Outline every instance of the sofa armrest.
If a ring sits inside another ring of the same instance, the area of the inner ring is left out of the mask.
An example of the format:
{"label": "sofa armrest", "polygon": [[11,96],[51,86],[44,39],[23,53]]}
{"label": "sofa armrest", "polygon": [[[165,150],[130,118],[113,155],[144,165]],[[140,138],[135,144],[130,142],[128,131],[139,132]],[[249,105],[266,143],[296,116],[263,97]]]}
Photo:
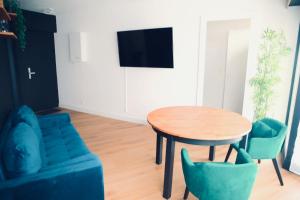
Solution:
{"label": "sofa armrest", "polygon": [[71,122],[70,115],[67,113],[61,113],[57,114],[54,114],[42,116],[39,116],[38,118],[41,129],[53,128],[54,127],[61,126],[66,124],[70,124]]}
{"label": "sofa armrest", "polygon": [[101,162],[97,159],[93,159],[88,161],[62,167],[16,179],[9,180],[4,182],[0,182],[0,199],[12,200],[31,199],[41,199],[45,200],[56,199],[77,199],[104,200],[104,192],[103,175]]}

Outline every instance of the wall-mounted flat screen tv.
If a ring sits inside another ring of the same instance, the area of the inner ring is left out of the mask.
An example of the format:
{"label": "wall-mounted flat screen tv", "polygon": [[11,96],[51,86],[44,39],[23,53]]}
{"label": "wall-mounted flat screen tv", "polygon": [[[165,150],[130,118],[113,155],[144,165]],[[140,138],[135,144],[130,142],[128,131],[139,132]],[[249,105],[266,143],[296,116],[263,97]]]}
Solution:
{"label": "wall-mounted flat screen tv", "polygon": [[143,67],[166,68],[174,68],[173,59],[173,33],[172,28],[159,28],[157,29],[134,30],[132,31],[123,31],[117,32],[118,40],[119,58],[121,67]]}

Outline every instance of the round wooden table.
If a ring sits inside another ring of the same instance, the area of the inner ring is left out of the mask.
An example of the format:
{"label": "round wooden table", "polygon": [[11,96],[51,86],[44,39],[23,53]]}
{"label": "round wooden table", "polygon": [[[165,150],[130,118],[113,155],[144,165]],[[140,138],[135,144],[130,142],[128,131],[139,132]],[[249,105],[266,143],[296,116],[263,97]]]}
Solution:
{"label": "round wooden table", "polygon": [[165,165],[164,184],[163,197],[167,199],[171,197],[173,171],[175,141],[185,143],[199,145],[205,145],[210,146],[210,160],[213,160],[214,154],[214,147],[218,145],[232,144],[240,141],[243,139],[245,145],[247,138],[246,138],[251,129],[251,124],[247,119],[236,113],[219,109],[205,107],[187,106],[180,106],[178,107],[171,107],[161,108],[149,113],[147,118],[149,123],[157,134],[156,153],[156,163],[161,165],[162,159],[162,153],[163,137],[167,138],[166,157]]}

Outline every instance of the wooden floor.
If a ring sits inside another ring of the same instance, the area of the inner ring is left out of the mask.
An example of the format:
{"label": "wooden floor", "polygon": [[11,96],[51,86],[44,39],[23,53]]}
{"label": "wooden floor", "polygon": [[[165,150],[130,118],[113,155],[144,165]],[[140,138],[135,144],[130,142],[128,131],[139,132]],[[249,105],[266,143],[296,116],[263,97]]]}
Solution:
{"label": "wooden floor", "polygon": [[[103,163],[104,169],[105,195],[107,200],[156,200],[163,199],[162,195],[164,164],[158,166],[154,163],[155,157],[155,135],[149,126],[142,125],[81,113],[70,111],[72,118],[74,124],[87,144],[91,151],[98,154]],[[253,200],[300,200],[300,177],[287,171],[282,170],[283,177],[285,184],[284,188],[280,186],[271,161],[263,161],[259,166],[259,171],[251,198]],[[177,200],[182,199],[185,186],[180,161],[180,149],[185,146],[190,153],[193,161],[207,161],[208,153],[208,147],[198,146],[194,146],[176,143],[176,149],[174,167],[173,188],[171,200]],[[216,148],[216,161],[223,161],[228,146],[224,146]],[[191,194],[189,199],[195,199]],[[236,154],[232,154],[232,160]]]}

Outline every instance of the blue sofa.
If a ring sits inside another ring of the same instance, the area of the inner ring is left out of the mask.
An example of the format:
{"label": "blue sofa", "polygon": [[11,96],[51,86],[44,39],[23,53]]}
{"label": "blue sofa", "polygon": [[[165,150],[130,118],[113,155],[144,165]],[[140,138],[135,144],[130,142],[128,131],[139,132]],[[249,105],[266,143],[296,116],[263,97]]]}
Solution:
{"label": "blue sofa", "polygon": [[0,136],[0,200],[65,200],[69,199],[84,200],[104,200],[104,190],[102,165],[98,157],[90,152],[74,127],[71,123],[69,114],[64,113],[37,117],[29,107],[25,106],[21,106],[10,114],[5,124]]}

